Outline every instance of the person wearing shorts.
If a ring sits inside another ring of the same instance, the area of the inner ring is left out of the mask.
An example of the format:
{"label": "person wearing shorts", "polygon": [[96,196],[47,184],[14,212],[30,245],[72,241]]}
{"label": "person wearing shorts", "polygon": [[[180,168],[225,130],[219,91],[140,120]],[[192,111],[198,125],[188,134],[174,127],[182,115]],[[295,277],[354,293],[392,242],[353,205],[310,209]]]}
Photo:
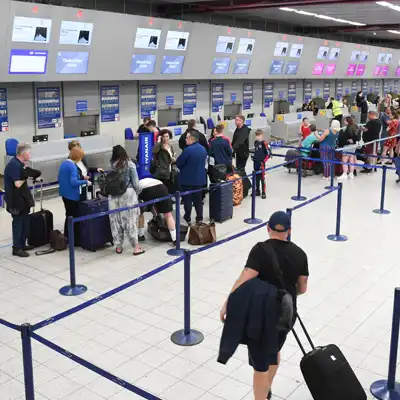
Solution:
{"label": "person wearing shorts", "polygon": [[[377,143],[370,143],[369,142],[378,140],[382,129],[382,122],[378,117],[378,113],[375,111],[370,111],[368,114],[369,121],[367,123],[362,129],[363,133],[363,139],[364,143],[368,143],[370,144],[365,145],[364,150],[367,157],[367,165],[375,165],[376,161],[375,157],[377,153]],[[372,172],[372,168],[366,167],[361,171],[361,173],[368,173]]]}
{"label": "person wearing shorts", "polygon": [[[139,196],[139,200],[145,202],[165,197],[169,195],[167,187],[159,180],[152,178],[144,178],[139,181],[141,192]],[[154,214],[163,214],[172,238],[173,246],[176,242],[176,225],[172,214],[173,208],[172,199],[166,199],[153,204]],[[144,230],[144,217],[145,207],[141,207],[141,214],[139,218],[139,241],[145,241]]]}

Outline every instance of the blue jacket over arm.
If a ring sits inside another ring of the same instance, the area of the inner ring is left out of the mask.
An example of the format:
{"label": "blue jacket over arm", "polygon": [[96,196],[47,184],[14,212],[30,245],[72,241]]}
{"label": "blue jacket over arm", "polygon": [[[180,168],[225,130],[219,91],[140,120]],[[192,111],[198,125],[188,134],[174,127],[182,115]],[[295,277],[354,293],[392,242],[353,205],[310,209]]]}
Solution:
{"label": "blue jacket over arm", "polygon": [[58,179],[59,183],[59,192],[60,196],[64,197],[70,200],[76,201],[80,201],[80,187],[88,183],[84,180],[79,179],[79,175],[78,168],[76,164],[70,160],[65,160],[61,165],[59,171]]}

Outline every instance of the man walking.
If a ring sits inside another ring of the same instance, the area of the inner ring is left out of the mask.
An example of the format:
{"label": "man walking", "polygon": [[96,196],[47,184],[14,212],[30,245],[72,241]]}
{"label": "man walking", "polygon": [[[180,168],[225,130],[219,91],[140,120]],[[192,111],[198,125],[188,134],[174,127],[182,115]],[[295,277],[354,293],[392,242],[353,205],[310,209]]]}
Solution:
{"label": "man walking", "polygon": [[239,170],[245,170],[246,165],[249,155],[249,139],[250,129],[245,123],[245,119],[243,115],[238,115],[235,119],[236,129],[233,136],[232,145],[233,149],[236,159],[236,168]]}

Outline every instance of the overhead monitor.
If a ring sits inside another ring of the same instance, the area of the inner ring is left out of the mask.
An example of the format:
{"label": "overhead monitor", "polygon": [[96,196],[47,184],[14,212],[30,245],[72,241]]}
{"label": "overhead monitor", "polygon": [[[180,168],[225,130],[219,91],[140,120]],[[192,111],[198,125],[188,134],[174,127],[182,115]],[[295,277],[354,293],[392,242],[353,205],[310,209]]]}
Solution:
{"label": "overhead monitor", "polygon": [[391,53],[387,53],[389,54],[386,54],[385,59],[385,64],[390,64],[392,59],[392,55],[393,56]]}
{"label": "overhead monitor", "polygon": [[381,68],[380,66],[376,66],[374,70],[373,76],[380,76]]}
{"label": "overhead monitor", "polygon": [[93,28],[93,23],[87,23],[75,21],[62,21],[60,31],[59,44],[72,45],[90,45],[92,40]]}
{"label": "overhead monitor", "polygon": [[329,54],[329,60],[334,61],[338,60],[340,53],[340,48],[331,48]]}
{"label": "overhead monitor", "polygon": [[234,37],[223,36],[219,36],[217,41],[216,50],[217,53],[223,53],[228,54],[233,53],[233,50],[236,38]]}
{"label": "overhead monitor", "polygon": [[388,75],[389,67],[387,66],[382,66],[380,72],[380,76],[385,77]]}
{"label": "overhead monitor", "polygon": [[377,62],[379,63],[383,63],[385,62],[386,54],[387,53],[379,53]]}
{"label": "overhead monitor", "polygon": [[292,60],[288,60],[286,64],[285,74],[288,75],[296,75],[298,70],[299,65],[299,61]]}
{"label": "overhead monitor", "polygon": [[315,76],[322,75],[324,70],[325,65],[322,63],[315,63],[312,71],[312,75],[317,75]]}
{"label": "overhead monitor", "polygon": [[247,58],[243,59],[237,59],[234,64],[233,70],[233,74],[248,74],[250,63],[250,58]]}
{"label": "overhead monitor", "polygon": [[317,55],[317,59],[318,59],[322,60],[327,59],[329,52],[330,48],[325,46],[320,46]]}
{"label": "overhead monitor", "polygon": [[346,75],[349,76],[353,76],[355,73],[357,65],[355,64],[349,64],[347,70]]}
{"label": "overhead monitor", "polygon": [[134,46],[135,48],[148,49],[158,49],[160,40],[161,30],[157,29],[137,28],[135,41]]}
{"label": "overhead monitor", "polygon": [[255,39],[251,38],[240,38],[238,47],[237,52],[237,54],[246,54],[250,55],[253,54],[255,42]]}
{"label": "overhead monitor", "polygon": [[270,75],[280,75],[282,74],[285,61],[281,60],[273,60],[270,67]]}
{"label": "overhead monitor", "polygon": [[9,74],[45,74],[46,72],[48,54],[48,50],[34,50],[16,49],[12,49],[10,53],[9,70]]}
{"label": "overhead monitor", "polygon": [[367,51],[362,51],[360,57],[360,62],[366,62],[368,60],[369,56],[369,52]]}
{"label": "overhead monitor", "polygon": [[168,31],[167,36],[165,47],[165,51],[166,50],[185,51],[187,48],[189,36],[189,32],[172,31]]}
{"label": "overhead monitor", "polygon": [[283,57],[287,56],[289,49],[289,43],[287,42],[277,42],[276,45],[274,52],[274,56],[279,57]]}
{"label": "overhead monitor", "polygon": [[300,58],[302,54],[304,46],[304,44],[292,44],[290,52],[290,57],[293,58]]}
{"label": "overhead monitor", "polygon": [[51,32],[52,20],[50,19],[23,17],[15,16],[14,20],[12,36],[12,41],[15,42],[38,43],[49,43],[50,39]]}
{"label": "overhead monitor", "polygon": [[361,52],[359,50],[355,50],[354,52],[353,50],[351,57],[351,61],[359,62],[358,61],[360,60],[360,56]]}
{"label": "overhead monitor", "polygon": [[325,67],[324,72],[326,76],[333,76],[335,74],[336,70],[336,64],[334,63],[330,63],[332,64],[326,64]]}
{"label": "overhead monitor", "polygon": [[366,69],[366,65],[364,64],[358,64],[356,70],[356,75],[359,76],[364,76],[365,71]]}
{"label": "overhead monitor", "polygon": [[164,55],[161,69],[161,73],[164,74],[180,74],[182,73],[185,56],[165,56]]}
{"label": "overhead monitor", "polygon": [[132,57],[130,74],[150,74],[154,73],[156,60],[156,55],[148,54],[134,54]]}
{"label": "overhead monitor", "polygon": [[88,70],[89,52],[57,52],[56,69],[56,74],[87,74]]}
{"label": "overhead monitor", "polygon": [[229,70],[230,62],[231,60],[228,58],[214,58],[212,66],[212,74],[228,74]]}

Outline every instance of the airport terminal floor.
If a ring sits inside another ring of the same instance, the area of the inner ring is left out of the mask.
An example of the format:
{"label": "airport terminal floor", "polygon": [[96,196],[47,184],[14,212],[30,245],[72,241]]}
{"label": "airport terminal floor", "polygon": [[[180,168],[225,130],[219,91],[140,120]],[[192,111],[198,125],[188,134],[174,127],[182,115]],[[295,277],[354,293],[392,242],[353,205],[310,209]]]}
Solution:
{"label": "airport terminal floor", "polygon": [[[245,348],[240,348],[225,367],[216,361],[222,329],[219,313],[226,296],[243,268],[249,252],[256,242],[267,240],[267,230],[263,228],[191,257],[191,307],[192,327],[201,331],[206,338],[200,345],[185,348],[173,344],[170,339],[171,333],[183,328],[183,266],[182,262],[120,293],[40,330],[40,335],[74,354],[161,399],[174,400],[252,400],[252,375]],[[298,310],[313,337],[316,346],[334,342],[342,349],[367,393],[372,382],[384,378],[387,374],[394,286],[400,279],[400,262],[397,256],[398,237],[399,191],[394,170],[387,173],[386,206],[392,213],[388,215],[376,215],[372,211],[380,206],[381,170],[373,174],[359,174],[356,179],[343,182],[342,234],[349,236],[347,242],[329,242],[326,235],[334,233],[336,216],[336,191],[295,212],[292,219],[292,241],[302,247],[308,255],[310,275],[308,292],[299,298]],[[112,247],[93,253],[76,249],[77,282],[88,286],[88,292],[78,297],[59,296],[58,289],[68,283],[68,251],[19,260],[11,257],[11,221],[7,212],[0,211],[0,287],[1,317],[16,324],[27,322],[34,324],[99,295],[156,268],[173,259],[165,253],[170,244],[161,245],[148,237],[143,246],[147,253],[140,257],[133,257],[130,251],[118,256]],[[99,400],[125,400],[143,398],[81,366],[34,340],[32,344],[36,400],[76,399]],[[0,325],[0,396],[2,400],[25,399],[20,334]],[[302,354],[291,334],[282,351],[282,363],[272,389],[276,400],[312,400],[304,381],[299,366]],[[297,175],[280,168],[267,173],[267,200],[257,198],[256,216],[266,222],[272,212],[299,204],[290,199],[297,191]],[[242,221],[250,216],[251,197],[247,197],[234,211],[233,219],[217,226],[217,235],[220,239],[250,228]],[[310,199],[324,192],[327,183],[318,176],[310,176],[303,180],[303,194]],[[45,207],[54,211],[55,227],[62,228],[64,216],[63,204],[58,197],[45,201]],[[267,166],[282,163],[282,158],[274,157]]]}

